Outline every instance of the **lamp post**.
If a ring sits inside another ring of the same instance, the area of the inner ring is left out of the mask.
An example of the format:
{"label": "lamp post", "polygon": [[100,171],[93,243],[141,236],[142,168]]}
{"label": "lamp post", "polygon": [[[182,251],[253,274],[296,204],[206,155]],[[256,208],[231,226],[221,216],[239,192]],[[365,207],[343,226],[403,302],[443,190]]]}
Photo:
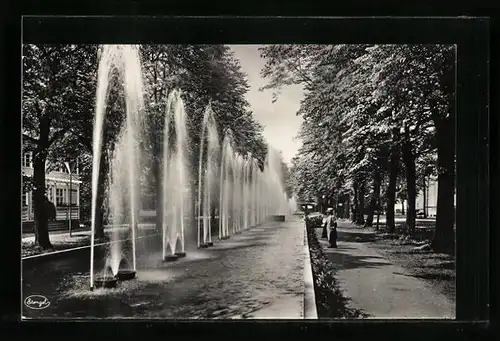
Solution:
{"label": "lamp post", "polygon": [[68,206],[69,212],[69,236],[72,237],[72,197],[71,199],[72,193],[72,174],[69,162],[65,162],[65,165],[68,171],[70,176],[69,191],[69,208]]}

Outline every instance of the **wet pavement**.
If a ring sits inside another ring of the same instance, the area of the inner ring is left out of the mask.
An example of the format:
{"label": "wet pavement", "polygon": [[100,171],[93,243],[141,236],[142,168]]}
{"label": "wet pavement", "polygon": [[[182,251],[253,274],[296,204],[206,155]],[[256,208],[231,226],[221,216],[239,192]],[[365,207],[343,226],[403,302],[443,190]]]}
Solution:
{"label": "wet pavement", "polygon": [[[32,295],[43,295],[51,304],[44,309],[30,309],[23,305],[23,316],[27,318],[100,318],[105,317],[126,318],[260,318],[270,314],[285,318],[301,318],[304,289],[304,226],[300,218],[293,216],[282,222],[271,222],[249,229],[222,241],[214,238],[215,246],[207,249],[186,248],[187,256],[171,263],[162,263],[161,258],[161,236],[140,238],[137,242],[137,279],[118,283],[117,289],[101,289],[89,290],[89,249],[79,251],[60,259],[41,262],[35,265],[23,267],[23,300]],[[96,250],[96,259],[105,259],[106,249]],[[101,261],[95,268],[101,270],[105,264]]]}

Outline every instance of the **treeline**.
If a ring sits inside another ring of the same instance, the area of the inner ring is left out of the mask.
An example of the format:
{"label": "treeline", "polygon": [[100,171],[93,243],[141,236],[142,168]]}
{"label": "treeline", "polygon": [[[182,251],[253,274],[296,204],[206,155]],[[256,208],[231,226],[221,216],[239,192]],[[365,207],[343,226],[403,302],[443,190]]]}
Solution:
{"label": "treeline", "polygon": [[[454,250],[455,134],[455,47],[448,45],[272,45],[261,48],[261,56],[267,59],[262,74],[270,80],[266,88],[278,89],[287,84],[302,84],[306,93],[298,113],[303,119],[300,135],[303,145],[294,159],[292,170],[295,189],[300,198],[307,200],[325,197],[336,205],[347,198],[354,213],[354,222],[371,226],[375,210],[385,207],[388,232],[395,232],[394,206],[398,199],[407,201],[406,223],[410,233],[415,229],[417,192],[423,189],[431,176],[438,178],[437,216],[434,236],[431,246],[436,250]],[[365,221],[364,214],[367,210],[368,216]]]}
{"label": "treeline", "polygon": [[[48,230],[47,215],[43,207],[46,189],[45,176],[52,169],[44,167],[47,162],[56,167],[66,160],[75,165],[77,159],[80,165],[82,214],[90,212],[91,198],[91,176],[93,121],[97,80],[99,47],[95,45],[23,45],[23,92],[22,96],[23,138],[23,151],[33,151],[34,163],[34,175],[32,180],[23,175],[24,190],[33,189],[36,243],[43,248],[51,248]],[[145,137],[142,142],[144,160],[149,160],[143,170],[143,191],[159,194],[165,108],[167,94],[176,87],[182,90],[188,119],[189,145],[189,160],[195,166],[198,161],[202,114],[209,102],[216,115],[219,135],[222,136],[227,127],[232,129],[236,149],[243,154],[250,152],[261,161],[265,160],[266,147],[262,134],[262,127],[254,118],[245,97],[249,87],[239,64],[229,47],[222,45],[141,45],[140,49],[145,85]],[[125,114],[125,105],[122,79],[113,73],[106,111],[103,148],[101,161],[98,196],[97,237],[102,237],[106,210],[105,195],[108,180],[109,160]],[[190,167],[195,173],[198,167]],[[157,207],[161,197],[157,195]]]}

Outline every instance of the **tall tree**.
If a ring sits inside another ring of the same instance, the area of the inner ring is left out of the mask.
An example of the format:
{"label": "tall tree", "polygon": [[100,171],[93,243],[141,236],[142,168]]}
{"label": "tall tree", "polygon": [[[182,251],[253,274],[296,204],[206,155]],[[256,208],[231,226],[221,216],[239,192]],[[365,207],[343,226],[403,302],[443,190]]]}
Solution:
{"label": "tall tree", "polygon": [[398,196],[404,196],[408,203],[407,224],[412,231],[416,223],[416,198],[422,183],[419,179],[424,174],[432,174],[432,156],[437,147],[437,163],[440,194],[438,200],[438,215],[433,245],[435,249],[450,248],[453,243],[453,200],[454,158],[453,126],[454,118],[453,95],[454,47],[443,45],[273,45],[261,49],[261,56],[267,60],[261,73],[270,81],[263,89],[275,89],[278,96],[280,87],[292,84],[304,84],[305,96],[298,113],[304,118],[300,135],[303,141],[294,168],[294,180],[300,192],[316,198],[341,182],[343,190],[351,190],[355,196],[354,205],[361,206],[362,193],[368,184],[367,179],[373,178],[368,226],[371,222],[370,212],[375,206],[379,180],[387,177],[388,182],[380,181],[385,198],[388,230],[394,232],[395,225],[394,212],[398,183],[402,185]]}
{"label": "tall tree", "polygon": [[93,77],[92,46],[86,45],[33,45],[23,45],[23,89],[22,94],[23,138],[28,140],[34,152],[34,166],[33,185],[35,220],[35,242],[41,247],[45,249],[52,247],[49,237],[47,215],[44,208],[46,184],[45,178],[47,158],[51,147],[65,136],[73,125],[73,118],[87,109],[88,103],[92,103],[92,97],[85,85],[91,82]]}

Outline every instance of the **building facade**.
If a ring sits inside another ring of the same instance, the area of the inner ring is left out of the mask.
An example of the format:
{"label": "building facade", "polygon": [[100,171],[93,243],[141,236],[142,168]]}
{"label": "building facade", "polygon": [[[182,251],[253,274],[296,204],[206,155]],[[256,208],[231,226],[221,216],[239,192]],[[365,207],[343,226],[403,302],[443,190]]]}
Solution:
{"label": "building facade", "polygon": [[[57,223],[67,225],[71,218],[73,224],[78,224],[80,217],[80,182],[78,165],[75,161],[75,164],[69,164],[72,174],[70,174],[70,170],[64,164],[55,170],[46,174],[46,184],[47,188],[46,195],[49,201],[54,204],[56,213],[55,220]],[[34,214],[33,195],[32,191],[25,192],[23,188],[22,199],[22,217],[23,227],[31,225],[34,221]],[[24,176],[33,177],[33,155],[31,151],[23,152],[22,163],[22,172]]]}

